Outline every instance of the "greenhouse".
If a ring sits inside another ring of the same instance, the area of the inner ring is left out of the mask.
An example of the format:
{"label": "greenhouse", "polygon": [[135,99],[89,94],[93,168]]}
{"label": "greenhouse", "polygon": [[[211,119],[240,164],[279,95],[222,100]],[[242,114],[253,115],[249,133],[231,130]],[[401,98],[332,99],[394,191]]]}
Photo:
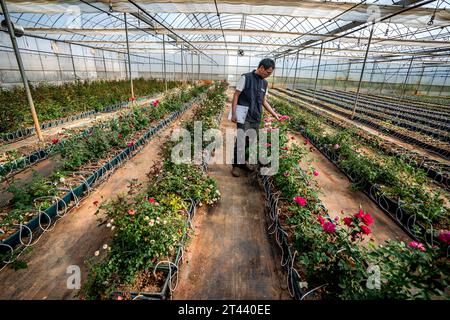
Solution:
{"label": "greenhouse", "polygon": [[[450,300],[450,1],[446,0],[281,0],[277,1],[257,0],[116,0],[44,1],[0,0],[0,300],[284,300],[301,304],[300,300]],[[247,314],[265,314],[259,309],[247,309]],[[177,314],[191,314],[188,305]]]}

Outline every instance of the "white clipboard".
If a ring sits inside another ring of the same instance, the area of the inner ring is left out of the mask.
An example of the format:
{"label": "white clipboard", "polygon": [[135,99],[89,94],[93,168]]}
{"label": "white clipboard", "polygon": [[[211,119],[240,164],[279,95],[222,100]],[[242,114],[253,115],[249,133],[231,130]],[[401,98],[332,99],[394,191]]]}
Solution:
{"label": "white clipboard", "polygon": [[[236,108],[237,123],[244,124],[248,111],[249,107],[240,105],[237,105]],[[227,119],[231,121],[232,115],[232,108],[230,108],[230,111]]]}

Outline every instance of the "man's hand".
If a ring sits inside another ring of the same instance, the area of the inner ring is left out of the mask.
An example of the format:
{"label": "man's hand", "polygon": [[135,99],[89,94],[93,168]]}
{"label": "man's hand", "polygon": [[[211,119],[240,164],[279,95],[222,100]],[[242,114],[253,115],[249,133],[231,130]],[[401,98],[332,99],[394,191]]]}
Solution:
{"label": "man's hand", "polygon": [[274,116],[277,120],[278,121],[279,121],[281,116],[277,113],[276,112]]}
{"label": "man's hand", "polygon": [[237,123],[237,116],[235,112],[232,112],[232,114],[231,121],[235,123]]}

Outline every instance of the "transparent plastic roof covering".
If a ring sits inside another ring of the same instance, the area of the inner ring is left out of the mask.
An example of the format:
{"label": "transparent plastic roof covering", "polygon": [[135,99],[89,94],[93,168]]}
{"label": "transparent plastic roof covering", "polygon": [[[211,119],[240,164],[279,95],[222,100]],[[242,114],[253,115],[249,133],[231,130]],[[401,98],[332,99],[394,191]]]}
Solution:
{"label": "transparent plastic roof covering", "polygon": [[197,0],[190,1],[172,0],[139,0],[121,1],[117,0],[77,1],[32,1],[6,0],[13,21],[24,27],[27,35],[85,44],[101,48],[113,48],[125,51],[126,45],[124,13],[127,13],[130,48],[133,52],[160,50],[164,35],[169,48],[183,48],[194,51],[201,51],[205,54],[236,54],[237,49],[243,49],[247,54],[278,57],[295,54],[298,50],[301,54],[315,54],[323,41],[324,54],[351,58],[364,56],[373,20],[375,22],[371,46],[371,58],[388,58],[394,56],[426,56],[433,59],[448,60],[450,48],[450,0],[375,0],[365,1],[349,0],[345,1],[249,0],[245,1]]}

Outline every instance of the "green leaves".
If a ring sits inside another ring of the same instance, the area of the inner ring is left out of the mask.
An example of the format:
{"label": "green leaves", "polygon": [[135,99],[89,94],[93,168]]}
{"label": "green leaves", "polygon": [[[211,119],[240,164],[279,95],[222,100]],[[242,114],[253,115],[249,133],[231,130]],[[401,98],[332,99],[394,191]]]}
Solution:
{"label": "green leaves", "polygon": [[[130,88],[128,80],[103,81],[93,81],[66,83],[59,86],[45,83],[31,86],[32,95],[34,100],[39,120],[46,121],[55,119],[90,110],[94,110],[99,111],[105,107],[119,102],[128,101],[130,94]],[[0,132],[9,132],[17,129],[21,127],[31,126],[33,124],[23,87],[16,87],[10,90],[1,89],[0,94]],[[164,82],[157,80],[148,80],[141,78],[137,79],[133,79],[134,90],[137,97],[164,91]],[[180,83],[169,80],[168,85],[169,90]]]}

